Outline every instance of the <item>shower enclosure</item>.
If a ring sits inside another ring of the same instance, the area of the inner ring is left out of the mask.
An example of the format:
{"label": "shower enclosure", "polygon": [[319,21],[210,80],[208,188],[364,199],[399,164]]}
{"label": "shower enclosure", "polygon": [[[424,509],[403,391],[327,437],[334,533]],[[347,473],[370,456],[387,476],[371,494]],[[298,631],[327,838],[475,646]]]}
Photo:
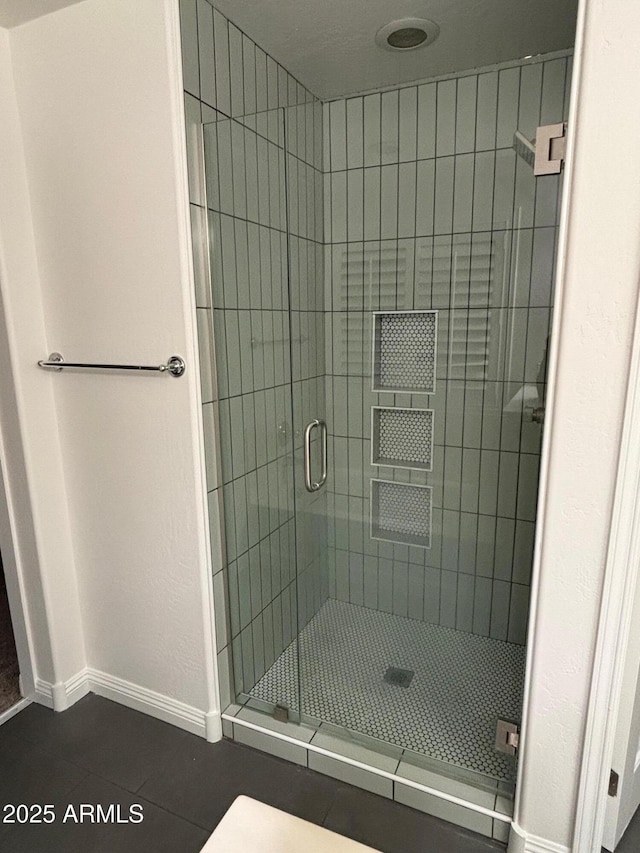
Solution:
{"label": "shower enclosure", "polygon": [[[537,178],[516,142],[515,131],[532,140],[537,126],[564,121],[572,58],[565,52],[322,104],[214,10],[216,85],[207,101],[203,131],[214,350],[214,434],[218,443],[223,564],[214,584],[220,640],[230,652],[230,715],[250,710],[298,725],[301,741],[341,739],[380,754],[383,768],[415,768],[510,798],[514,790],[516,759],[498,722],[517,725],[521,708],[545,387],[547,341],[550,333],[554,258],[561,180],[557,174]],[[498,727],[507,751],[495,750]]]}

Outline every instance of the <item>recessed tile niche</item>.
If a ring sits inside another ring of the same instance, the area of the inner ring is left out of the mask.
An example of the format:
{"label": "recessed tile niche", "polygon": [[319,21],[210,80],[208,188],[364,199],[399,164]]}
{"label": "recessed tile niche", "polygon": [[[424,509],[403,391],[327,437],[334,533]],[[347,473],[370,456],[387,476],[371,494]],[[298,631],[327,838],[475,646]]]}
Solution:
{"label": "recessed tile niche", "polygon": [[437,327],[437,311],[401,311],[397,312],[374,312],[373,335],[373,390],[385,392],[416,393],[433,394],[435,390]]}
{"label": "recessed tile niche", "polygon": [[371,481],[371,538],[427,548],[431,548],[432,506],[432,488],[428,486],[415,485],[376,479]]}
{"label": "recessed tile niche", "polygon": [[431,471],[433,462],[433,448],[434,414],[433,410],[396,407],[392,408],[373,406],[372,411],[372,465],[399,467],[416,470]]}

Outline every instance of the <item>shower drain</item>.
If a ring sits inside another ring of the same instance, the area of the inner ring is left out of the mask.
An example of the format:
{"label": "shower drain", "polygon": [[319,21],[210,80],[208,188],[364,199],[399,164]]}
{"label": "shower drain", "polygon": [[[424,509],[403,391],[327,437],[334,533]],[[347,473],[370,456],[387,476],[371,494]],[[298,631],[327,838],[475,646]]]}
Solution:
{"label": "shower drain", "polygon": [[390,666],[385,673],[383,680],[389,684],[406,688],[409,686],[414,675],[414,671],[399,668]]}

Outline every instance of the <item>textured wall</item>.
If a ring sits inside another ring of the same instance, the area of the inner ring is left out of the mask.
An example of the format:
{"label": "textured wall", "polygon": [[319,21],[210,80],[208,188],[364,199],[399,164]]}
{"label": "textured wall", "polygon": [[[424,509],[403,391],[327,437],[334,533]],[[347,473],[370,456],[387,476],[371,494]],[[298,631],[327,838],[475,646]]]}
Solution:
{"label": "textured wall", "polygon": [[[68,679],[88,665],[112,679],[127,681],[206,712],[215,710],[207,650],[208,624],[204,585],[207,561],[202,494],[195,358],[184,200],[181,194],[182,150],[173,144],[182,124],[175,84],[177,53],[166,50],[172,30],[172,4],[151,0],[86,0],[11,30],[10,41],[29,187],[31,215],[42,288],[42,305],[46,342],[70,360],[111,363],[158,364],[175,352],[184,356],[189,369],[183,378],[88,372],[52,374],[37,370],[31,346],[44,347],[44,339],[33,337],[18,359],[43,407],[50,393],[55,401],[57,424],[50,425],[30,402],[24,414],[49,433],[38,441],[48,464],[31,457],[28,470],[38,473],[31,483],[45,505],[34,503],[36,517],[58,526],[53,539],[38,535],[48,611],[66,639],[63,647],[53,644],[56,678]],[[64,530],[55,507],[67,508],[73,553],[63,546]],[[13,330],[27,341],[29,330],[18,318]],[[54,467],[59,441],[63,473]],[[37,307],[29,308],[36,331]],[[21,288],[20,306],[31,291]],[[73,615],[73,601],[79,601],[77,617]],[[62,677],[57,671],[73,664]]]}
{"label": "textured wall", "polygon": [[[538,124],[561,121],[566,113],[571,58],[562,56],[334,102],[325,105],[325,205],[328,407],[332,438],[329,508],[331,555],[330,595],[343,600],[504,640],[525,642],[541,435],[539,426],[522,421],[522,404],[511,402],[523,384],[536,386],[544,359],[550,326],[559,183],[557,175],[538,179],[511,146],[516,128],[531,139]],[[371,393],[371,311],[437,309],[439,325],[435,395]],[[370,465],[371,406],[380,405],[434,408],[434,461],[432,474]],[[369,534],[369,484],[372,477],[433,486],[432,547],[425,549],[373,540]]]}
{"label": "textured wall", "polygon": [[[72,544],[64,496],[63,470],[60,447],[51,443],[50,437],[56,430],[54,390],[44,373],[30,369],[46,349],[46,334],[35,243],[32,228],[26,167],[10,50],[10,37],[8,31],[0,30],[0,145],[4,153],[0,166],[0,179],[3,189],[0,199],[0,281],[2,296],[0,350],[3,362],[8,368],[0,379],[0,393],[2,401],[2,484],[7,496],[7,511],[12,517],[13,531],[5,520],[4,509],[0,509],[0,537],[14,622],[19,611],[16,598],[19,572],[23,586],[25,625],[16,624],[19,654],[31,653],[34,672],[30,674],[28,662],[23,666],[24,690],[32,693],[36,676],[50,683],[72,676],[82,665],[75,655],[64,663],[65,671],[57,671],[53,664],[52,647],[57,641],[45,608],[44,575],[50,574],[52,584],[72,568]],[[74,607],[74,598],[62,595],[65,604],[60,613],[63,624],[68,621],[67,607]],[[39,472],[37,480],[28,482],[28,455],[32,457],[31,470]],[[36,514],[31,504],[40,504],[40,524],[45,529],[37,531]],[[15,552],[17,573],[13,577],[11,551]],[[50,568],[40,566],[39,549]],[[66,539],[66,549],[60,553],[58,544]],[[13,331],[13,343],[9,337],[9,330]]]}

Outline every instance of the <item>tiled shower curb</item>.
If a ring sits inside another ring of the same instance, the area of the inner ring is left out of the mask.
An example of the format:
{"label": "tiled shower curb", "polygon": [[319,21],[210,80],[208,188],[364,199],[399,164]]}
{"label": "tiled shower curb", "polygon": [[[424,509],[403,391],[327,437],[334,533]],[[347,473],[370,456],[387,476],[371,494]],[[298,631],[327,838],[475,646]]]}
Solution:
{"label": "tiled shower curb", "polygon": [[[500,841],[507,842],[511,823],[511,815],[507,813],[506,800],[496,789],[493,809],[448,792],[348,756],[312,743],[318,732],[311,733],[308,741],[236,716],[243,711],[235,705],[236,709],[235,713],[226,712],[222,714],[224,736],[329,775],[361,788],[375,792],[401,803]],[[290,729],[293,733],[301,727],[291,724],[277,724],[280,729]],[[381,790],[379,786],[386,779],[392,793]],[[457,782],[440,777],[452,787],[458,787]],[[505,812],[496,810],[500,804]],[[459,787],[468,788],[462,782]]]}

